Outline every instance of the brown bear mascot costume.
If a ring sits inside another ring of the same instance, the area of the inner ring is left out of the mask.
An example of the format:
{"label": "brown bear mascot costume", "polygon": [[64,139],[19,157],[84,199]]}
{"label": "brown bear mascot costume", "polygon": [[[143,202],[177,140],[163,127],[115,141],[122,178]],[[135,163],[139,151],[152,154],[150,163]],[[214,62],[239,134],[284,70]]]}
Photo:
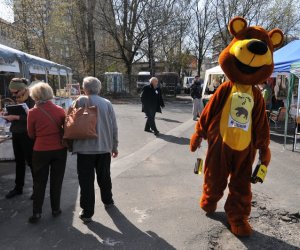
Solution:
{"label": "brown bear mascot costume", "polygon": [[252,166],[255,160],[256,150],[259,150],[259,159],[262,165],[268,166],[271,156],[269,146],[269,129],[264,100],[260,92],[255,86],[266,80],[271,74],[273,70],[273,54],[274,48],[279,47],[283,41],[283,34],[278,28],[269,32],[259,26],[248,27],[244,18],[236,17],[229,22],[229,31],[234,37],[231,43],[221,53],[219,57],[219,64],[230,81],[222,83],[210,100],[203,111],[200,118],[195,127],[195,133],[191,136],[190,148],[193,153],[200,146],[202,139],[208,139],[208,149],[205,163],[203,193],[200,202],[200,207],[209,214],[215,212],[218,202],[222,197],[229,177],[229,193],[224,207],[232,233],[238,236],[250,236],[252,232],[248,219],[251,209],[251,201],[252,197],[250,180],[252,172]]}

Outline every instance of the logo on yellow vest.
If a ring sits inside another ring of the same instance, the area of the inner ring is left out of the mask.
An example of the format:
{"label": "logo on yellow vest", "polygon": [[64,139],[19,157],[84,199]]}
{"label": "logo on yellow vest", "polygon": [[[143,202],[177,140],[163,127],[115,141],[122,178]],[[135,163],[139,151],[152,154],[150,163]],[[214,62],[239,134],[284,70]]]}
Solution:
{"label": "logo on yellow vest", "polygon": [[232,95],[231,103],[230,112],[228,123],[228,127],[234,127],[242,129],[246,131],[248,131],[250,122],[250,118],[253,106],[254,105],[252,96],[246,93],[236,92]]}
{"label": "logo on yellow vest", "polygon": [[222,111],[221,119],[220,124],[220,133],[223,139],[223,142],[227,144],[232,149],[241,151],[248,147],[251,141],[252,114],[252,110],[254,106],[254,101],[252,87],[251,85],[245,85],[233,84],[231,92],[228,98]]}

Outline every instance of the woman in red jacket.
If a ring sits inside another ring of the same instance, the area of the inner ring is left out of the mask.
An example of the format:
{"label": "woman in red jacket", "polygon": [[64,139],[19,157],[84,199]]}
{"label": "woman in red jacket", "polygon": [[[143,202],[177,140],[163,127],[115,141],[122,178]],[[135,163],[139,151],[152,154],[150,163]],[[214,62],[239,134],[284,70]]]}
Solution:
{"label": "woman in red jacket", "polygon": [[32,165],[34,186],[33,207],[33,214],[29,219],[29,223],[35,223],[39,221],[41,217],[42,209],[49,172],[50,170],[50,195],[52,214],[55,217],[61,214],[60,204],[60,200],[62,184],[65,171],[67,152],[66,148],[61,144],[62,138],[62,127],[64,123],[65,113],[62,108],[52,103],[51,99],[53,99],[53,89],[46,83],[40,82],[31,88],[30,93],[36,104],[34,108],[29,111],[28,115],[27,128],[29,137],[35,140],[33,151]]}

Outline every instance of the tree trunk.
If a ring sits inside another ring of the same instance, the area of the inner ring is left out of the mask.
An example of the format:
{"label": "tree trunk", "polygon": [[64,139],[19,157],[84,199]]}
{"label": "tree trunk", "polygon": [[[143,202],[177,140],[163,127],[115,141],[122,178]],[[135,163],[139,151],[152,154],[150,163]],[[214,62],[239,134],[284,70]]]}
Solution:
{"label": "tree trunk", "polygon": [[155,74],[155,64],[154,55],[153,44],[153,40],[151,35],[149,31],[148,36],[148,50],[149,66],[150,73],[153,77]]}
{"label": "tree trunk", "polygon": [[128,83],[129,93],[133,93],[132,92],[134,88],[134,85],[132,83],[132,66],[131,62],[128,62],[127,60],[126,65],[127,70]]}
{"label": "tree trunk", "polygon": [[201,55],[200,54],[198,58],[198,62],[197,65],[198,63],[197,68],[197,75],[199,75],[200,76],[202,64],[203,62],[203,56]]}

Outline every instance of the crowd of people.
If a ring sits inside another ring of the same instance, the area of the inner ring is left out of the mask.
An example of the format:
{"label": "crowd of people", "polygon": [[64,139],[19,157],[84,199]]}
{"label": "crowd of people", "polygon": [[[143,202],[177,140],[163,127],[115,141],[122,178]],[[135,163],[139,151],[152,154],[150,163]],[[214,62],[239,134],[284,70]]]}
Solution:
{"label": "crowd of people", "polygon": [[[53,90],[49,84],[42,82],[37,83],[29,89],[27,80],[22,78],[15,78],[10,81],[9,88],[11,94],[17,103],[26,103],[28,109],[25,115],[15,115],[3,113],[2,117],[12,123],[10,128],[12,135],[12,139],[16,165],[15,178],[15,186],[6,196],[7,200],[23,193],[26,165],[30,167],[33,179],[33,193],[31,197],[33,201],[33,212],[28,221],[31,223],[37,223],[41,218],[43,205],[48,177],[50,177],[50,201],[53,217],[59,216],[62,212],[60,204],[62,186],[67,160],[67,149],[62,142],[63,133],[62,131],[66,115],[65,110],[53,103]],[[79,108],[85,106],[85,100],[89,101],[89,105],[97,107],[97,138],[87,139],[77,139],[73,141],[73,153],[77,153],[77,168],[80,191],[80,205],[82,209],[79,215],[80,219],[85,222],[90,222],[94,213],[95,199],[94,180],[96,171],[97,180],[103,204],[107,208],[114,205],[114,201],[112,195],[112,186],[110,172],[111,157],[118,157],[118,129],[115,115],[112,104],[106,99],[100,96],[101,83],[96,77],[85,77],[82,86],[85,95],[81,96],[76,100],[75,106]]]}
{"label": "crowd of people", "polygon": [[[32,215],[28,218],[30,223],[37,223],[41,218],[47,183],[50,177],[50,201],[53,217],[59,216],[62,212],[60,204],[62,187],[67,161],[67,149],[63,142],[63,128],[67,114],[63,108],[53,103],[53,90],[49,84],[42,82],[37,82],[29,88],[28,80],[21,78],[13,78],[9,85],[10,94],[17,104],[27,104],[26,114],[20,115],[1,113],[2,117],[12,124],[10,128],[15,158],[15,186],[6,194],[6,198],[10,199],[23,193],[26,165],[30,167],[33,180],[33,193],[30,197],[33,201]],[[115,113],[112,104],[106,99],[100,96],[101,83],[96,77],[85,77],[82,86],[85,95],[81,95],[75,102],[74,107],[84,107],[87,101],[89,106],[97,106],[97,138],[72,140],[72,152],[77,155],[77,170],[80,189],[80,205],[82,209],[79,216],[82,221],[89,222],[94,214],[95,200],[94,180],[96,172],[97,181],[100,188],[101,199],[105,207],[108,208],[114,205],[110,172],[111,157],[118,157],[118,130]],[[156,112],[161,112],[165,105],[162,96],[157,77],[151,77],[149,85],[145,86],[141,94],[142,110],[147,118],[144,130],[158,136],[159,132],[156,126],[155,119]],[[202,86],[197,75],[191,89],[191,93],[193,100],[193,116],[195,121],[203,108],[201,98]]]}

